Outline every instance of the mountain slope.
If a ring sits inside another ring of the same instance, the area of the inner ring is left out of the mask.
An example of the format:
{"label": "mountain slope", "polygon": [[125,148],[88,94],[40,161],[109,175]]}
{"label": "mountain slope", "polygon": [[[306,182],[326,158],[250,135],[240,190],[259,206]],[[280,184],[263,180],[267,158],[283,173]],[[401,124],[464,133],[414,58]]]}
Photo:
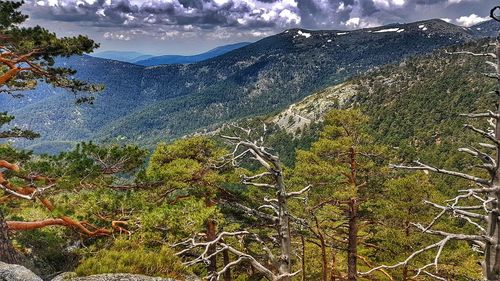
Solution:
{"label": "mountain slope", "polygon": [[[494,82],[480,74],[487,71],[484,59],[461,55],[450,56],[441,51],[431,55],[408,59],[400,63],[386,66],[378,70],[356,77],[338,85],[328,87],[309,96],[277,114],[267,118],[268,122],[277,125],[291,134],[296,135],[311,125],[321,121],[324,114],[333,109],[356,107],[361,108],[371,119],[372,127],[383,140],[396,147],[416,140],[426,140],[432,143],[440,140],[442,136],[458,136],[466,119],[459,114],[490,109],[494,102],[493,96],[484,95],[494,89]],[[458,49],[476,52],[484,51],[485,40],[480,43],[475,43]]]}
{"label": "mountain slope", "polygon": [[116,60],[124,62],[134,63],[138,61],[147,59],[153,57],[152,55],[142,53],[138,52],[124,51],[105,51],[101,52],[98,52],[91,55],[94,57],[106,59]]}
{"label": "mountain slope", "polygon": [[497,36],[499,31],[500,31],[500,22],[494,20],[490,20],[475,25],[469,28],[477,37],[495,37]]}
{"label": "mountain slope", "polygon": [[139,65],[146,66],[153,66],[171,64],[183,64],[194,63],[202,61],[219,56],[234,50],[245,46],[251,44],[250,42],[240,42],[242,43],[237,43],[218,47],[201,54],[189,56],[175,55],[170,55],[156,56],[148,58],[141,60],[137,60],[135,63]]}
{"label": "mountain slope", "polygon": [[[143,68],[129,64],[86,57],[72,59],[71,63],[79,72],[79,77],[106,84],[107,90],[97,98],[94,106],[75,107],[71,102],[71,98],[48,94],[47,89],[42,88],[34,94],[40,98],[16,108],[17,124],[42,132],[42,142],[60,142],[117,138],[151,145],[160,140],[167,140],[197,131],[214,128],[228,121],[280,111],[289,105],[327,86],[340,83],[351,77],[412,56],[429,53],[438,48],[472,40],[474,36],[471,31],[437,20],[401,25],[396,25],[348,32],[336,31],[309,31],[301,29],[292,29],[206,61],[187,65],[168,65]],[[11,107],[12,101],[1,101],[0,110]]]}

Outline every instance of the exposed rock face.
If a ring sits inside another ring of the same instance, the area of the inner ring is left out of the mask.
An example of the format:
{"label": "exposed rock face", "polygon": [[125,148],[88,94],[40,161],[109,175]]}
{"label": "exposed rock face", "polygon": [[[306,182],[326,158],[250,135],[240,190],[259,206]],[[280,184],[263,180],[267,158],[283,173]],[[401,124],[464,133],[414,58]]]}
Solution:
{"label": "exposed rock face", "polygon": [[351,98],[357,94],[357,85],[350,83],[344,83],[334,86],[328,87],[290,106],[285,110],[273,118],[271,122],[276,124],[283,129],[290,133],[295,134],[300,130],[314,122],[318,122],[321,121],[324,115],[331,110],[338,108],[342,108]]}
{"label": "exposed rock face", "polygon": [[7,263],[0,262],[0,281],[44,281],[28,269],[22,266],[18,265],[6,264]]}
{"label": "exposed rock face", "polygon": [[[82,277],[76,277],[75,273],[71,273],[67,272],[59,275],[50,281],[199,281],[200,279],[194,276],[192,277],[187,277],[181,280],[176,280],[169,278],[151,277],[142,275],[130,274],[104,274]],[[0,261],[0,281],[43,281],[40,277],[36,275],[31,271],[23,266],[4,263]]]}

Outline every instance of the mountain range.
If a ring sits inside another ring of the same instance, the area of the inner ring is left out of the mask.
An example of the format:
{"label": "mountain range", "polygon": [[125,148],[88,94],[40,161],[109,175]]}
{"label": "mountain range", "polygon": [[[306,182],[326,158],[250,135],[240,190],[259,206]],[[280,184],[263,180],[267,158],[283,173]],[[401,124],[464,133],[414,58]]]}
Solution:
{"label": "mountain range", "polygon": [[156,56],[136,61],[135,64],[146,66],[153,66],[169,64],[186,64],[199,62],[222,55],[229,52],[245,46],[251,44],[250,42],[243,42],[217,47],[206,52],[200,54],[188,56],[176,55],[172,55]]}
{"label": "mountain range", "polygon": [[352,77],[377,70],[384,65],[398,63],[408,58],[430,53],[440,48],[470,42],[486,36],[493,36],[498,29],[498,23],[490,22],[469,28],[463,28],[437,19],[407,24],[398,24],[352,31],[291,29],[210,59],[198,63],[165,65],[149,67],[85,56],[68,58],[59,62],[77,69],[77,77],[106,85],[105,91],[97,96],[94,105],[74,106],[72,96],[44,85],[26,95],[24,99],[13,102],[10,97],[0,97],[0,111],[9,111],[17,117],[15,124],[38,131],[43,135],[36,143],[22,143],[40,151],[55,151],[82,140],[103,140],[132,141],[145,144],[153,144],[161,140],[165,141],[198,131],[211,130],[227,122],[260,115],[267,115],[277,113],[294,103],[324,88],[341,83]]}
{"label": "mountain range", "polygon": [[101,51],[103,52],[99,52],[91,54],[91,56],[99,58],[114,60],[132,63],[154,57],[153,55],[138,52],[130,51]]}
{"label": "mountain range", "polygon": [[170,64],[188,64],[202,61],[222,55],[226,53],[245,46],[251,44],[250,42],[241,42],[238,43],[220,46],[203,53],[195,55],[167,55],[155,56],[137,52],[115,51],[105,51],[92,54],[93,57],[108,59],[131,63],[144,66],[154,66]]}

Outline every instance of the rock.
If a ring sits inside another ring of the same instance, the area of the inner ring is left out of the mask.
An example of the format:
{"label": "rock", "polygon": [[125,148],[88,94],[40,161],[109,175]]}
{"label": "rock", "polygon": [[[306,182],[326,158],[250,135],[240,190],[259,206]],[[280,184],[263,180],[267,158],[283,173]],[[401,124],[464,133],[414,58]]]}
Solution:
{"label": "rock", "polygon": [[63,273],[58,275],[51,280],[52,281],[59,281],[70,280],[68,279],[72,278],[76,277],[76,273],[72,272],[65,272]]}
{"label": "rock", "polygon": [[0,263],[0,281],[43,281],[43,280],[28,269],[20,265],[16,265],[8,264],[1,262]]}
{"label": "rock", "polygon": [[142,275],[128,274],[105,274],[95,275],[83,277],[74,277],[74,273],[64,273],[58,276],[51,280],[54,281],[175,281],[177,280],[166,278],[154,277],[150,277]]}

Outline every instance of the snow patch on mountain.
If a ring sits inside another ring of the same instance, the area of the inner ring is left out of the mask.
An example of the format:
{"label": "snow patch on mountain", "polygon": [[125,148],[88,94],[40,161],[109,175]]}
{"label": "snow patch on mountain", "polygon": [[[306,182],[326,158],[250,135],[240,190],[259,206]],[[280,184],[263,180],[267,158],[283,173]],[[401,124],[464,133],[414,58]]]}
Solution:
{"label": "snow patch on mountain", "polygon": [[303,32],[300,30],[297,32],[297,34],[306,38],[308,38],[312,36],[311,33]]}
{"label": "snow patch on mountain", "polygon": [[388,28],[390,29],[385,29],[374,31],[374,33],[379,33],[394,32],[403,32],[404,30],[405,29],[395,28]]}

